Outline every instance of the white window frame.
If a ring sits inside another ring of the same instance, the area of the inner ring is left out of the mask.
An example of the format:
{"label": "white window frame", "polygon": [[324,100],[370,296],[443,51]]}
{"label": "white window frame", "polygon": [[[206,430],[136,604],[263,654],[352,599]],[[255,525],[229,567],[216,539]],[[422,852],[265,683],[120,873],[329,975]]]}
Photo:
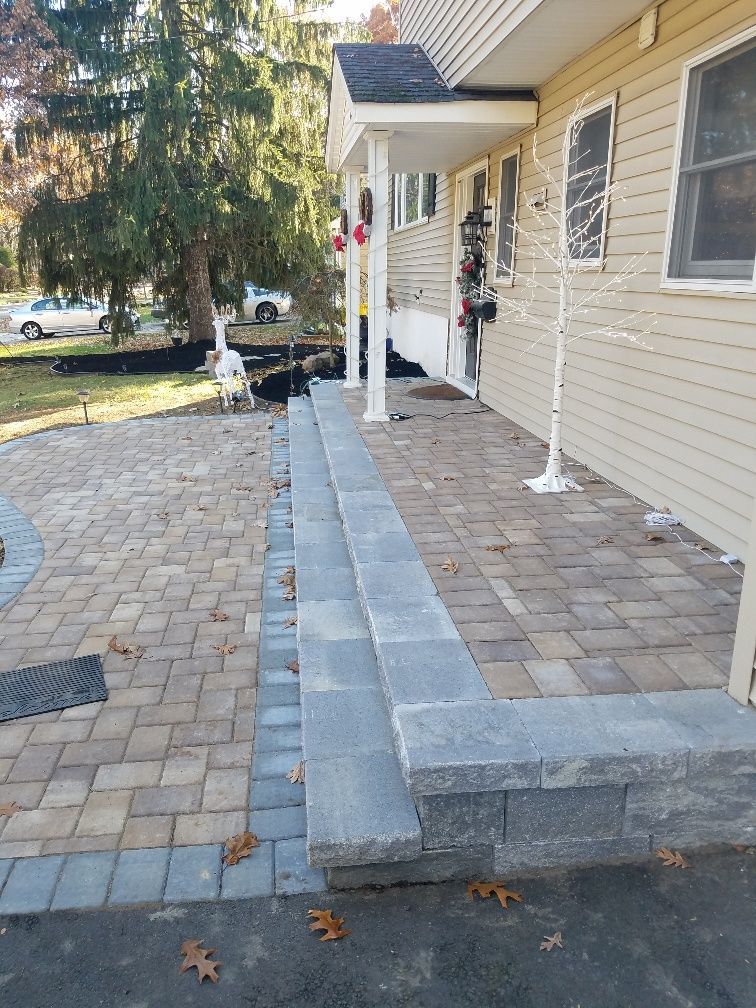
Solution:
{"label": "white window frame", "polygon": [[[521,165],[521,147],[519,145],[503,155],[500,160],[499,171],[499,181],[497,203],[498,216],[496,222],[496,227],[492,230],[495,236],[495,257],[496,261],[494,281],[495,285],[513,286],[515,279],[515,260],[517,245],[517,231],[519,192],[519,185]],[[513,221],[513,245],[511,253],[511,262],[509,270],[505,273],[500,271],[498,256],[498,237],[501,232],[501,215],[503,207],[502,194],[503,164],[515,156],[516,159],[516,168]]]}
{"label": "white window frame", "polygon": [[[611,109],[607,156],[606,178],[601,219],[600,246],[597,255],[590,258],[570,258],[568,262],[569,266],[586,270],[603,269],[605,264],[605,254],[607,237],[609,194],[612,182],[612,174],[614,158],[614,137],[616,124],[617,92],[581,110],[580,115],[570,115],[566,128],[571,133],[577,123],[607,108]],[[567,229],[567,197],[569,162],[563,166],[563,187],[562,226]]]}
{"label": "white window frame", "polygon": [[744,31],[692,58],[683,64],[676,139],[673,160],[673,173],[670,195],[670,201],[665,238],[661,290],[726,293],[756,293],[756,261],[751,282],[739,280],[670,277],[669,273],[671,261],[672,244],[679,186],[680,170],[692,71],[702,64],[739,46],[756,36],[756,26]]}
{"label": "white window frame", "polygon": [[402,173],[394,177],[394,205],[392,210],[393,216],[393,226],[395,231],[403,231],[428,222],[429,218],[427,215],[422,215],[411,221],[405,221],[404,217],[406,213],[406,182],[408,175],[417,175],[419,180],[418,187],[418,212],[421,212],[424,205],[428,177],[429,173]]}

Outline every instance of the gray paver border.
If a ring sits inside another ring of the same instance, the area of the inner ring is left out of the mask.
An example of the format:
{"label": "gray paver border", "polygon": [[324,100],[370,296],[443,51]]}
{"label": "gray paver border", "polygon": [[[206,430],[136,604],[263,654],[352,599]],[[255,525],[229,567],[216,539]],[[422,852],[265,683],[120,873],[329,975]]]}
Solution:
{"label": "gray paver border", "polygon": [[5,558],[0,570],[0,608],[6,605],[22,592],[31,581],[41,566],[45,554],[43,541],[34,524],[16,507],[7,498],[0,496],[0,535],[5,545]]}

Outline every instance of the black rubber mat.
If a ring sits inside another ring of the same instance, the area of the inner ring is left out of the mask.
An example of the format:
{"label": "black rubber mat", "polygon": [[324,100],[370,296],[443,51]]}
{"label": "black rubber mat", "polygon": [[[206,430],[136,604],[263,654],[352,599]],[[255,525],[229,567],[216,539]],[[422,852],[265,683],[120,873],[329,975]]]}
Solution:
{"label": "black rubber mat", "polygon": [[102,665],[99,655],[90,655],[20,669],[0,674],[0,722],[40,714],[107,699],[108,695],[102,672]]}

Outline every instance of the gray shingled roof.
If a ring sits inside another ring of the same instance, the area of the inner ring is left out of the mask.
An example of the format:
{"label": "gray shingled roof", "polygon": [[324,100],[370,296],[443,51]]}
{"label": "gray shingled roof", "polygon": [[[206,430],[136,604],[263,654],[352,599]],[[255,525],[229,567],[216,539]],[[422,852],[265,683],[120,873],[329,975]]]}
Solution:
{"label": "gray shingled roof", "polygon": [[419,44],[359,44],[338,44],[334,46],[334,53],[339,62],[352,101],[371,103],[416,103],[449,102],[474,100],[533,99],[532,91],[514,90],[476,91],[450,88]]}

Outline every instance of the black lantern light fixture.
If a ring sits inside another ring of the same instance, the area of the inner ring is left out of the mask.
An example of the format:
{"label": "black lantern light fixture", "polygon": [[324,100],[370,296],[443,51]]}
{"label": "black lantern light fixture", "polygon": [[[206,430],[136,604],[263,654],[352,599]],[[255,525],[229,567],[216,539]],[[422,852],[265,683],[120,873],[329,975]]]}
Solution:
{"label": "black lantern light fixture", "polygon": [[82,389],[77,391],[77,396],[83,407],[85,420],[85,424],[89,425],[87,405],[90,397],[89,390]]}
{"label": "black lantern light fixture", "polygon": [[469,248],[476,244],[480,239],[481,235],[482,217],[482,211],[469,211],[460,225],[461,235],[461,243],[463,247]]}

